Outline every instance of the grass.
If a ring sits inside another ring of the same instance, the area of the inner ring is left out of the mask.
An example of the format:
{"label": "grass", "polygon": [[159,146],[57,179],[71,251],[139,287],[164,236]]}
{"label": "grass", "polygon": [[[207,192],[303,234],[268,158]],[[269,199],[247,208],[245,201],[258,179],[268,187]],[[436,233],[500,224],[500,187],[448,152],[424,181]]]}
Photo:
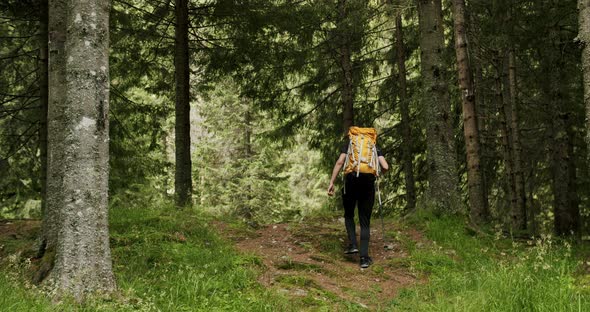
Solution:
{"label": "grass", "polygon": [[[579,258],[567,242],[556,243],[550,237],[518,243],[498,237],[478,238],[467,234],[463,223],[454,218],[422,218],[419,222],[423,227],[427,237],[433,243],[420,246],[413,244],[409,245],[410,257],[402,264],[428,278],[428,283],[405,290],[389,304],[389,309],[397,311],[590,311],[590,290],[581,277],[576,277],[576,271],[580,264]],[[392,264],[399,266],[399,262]]]}
{"label": "grass", "polygon": [[[364,311],[364,307],[342,299],[323,289],[304,274],[324,270],[321,266],[304,265],[290,260],[277,265],[300,271],[300,275],[286,275],[278,279],[276,287],[266,290],[257,281],[258,275],[265,269],[260,259],[251,254],[237,254],[229,242],[218,237],[212,229],[208,217],[191,210],[178,210],[166,202],[138,203],[125,208],[120,202],[111,209],[111,241],[114,269],[120,294],[112,298],[92,300],[81,306],[66,300],[56,305],[40,289],[23,282],[28,262],[12,257],[0,258],[0,311],[311,311],[331,311],[336,307],[344,311]],[[373,272],[378,273],[388,267],[405,268],[426,282],[401,291],[393,301],[375,304],[386,311],[590,311],[590,278],[580,270],[581,251],[565,242],[545,237],[533,241],[515,243],[499,236],[483,238],[469,235],[461,221],[451,218],[435,218],[423,216],[402,226],[420,227],[427,239],[418,243],[396,232],[396,236],[409,257],[372,266]],[[31,247],[35,235],[23,235],[17,240],[0,240],[3,256]],[[340,254],[341,243],[336,236],[328,235],[322,238],[321,250],[329,258]],[[374,287],[365,290],[366,298],[376,298],[373,294],[383,290]],[[302,296],[292,295],[300,288],[306,289]]]}
{"label": "grass", "polygon": [[91,300],[82,306],[78,306],[67,300],[58,305],[52,305],[48,297],[43,295],[42,290],[22,282],[22,275],[26,270],[26,263],[17,261],[5,270],[0,269],[0,310],[5,311],[280,311],[297,311],[298,307],[293,305],[281,294],[264,289],[257,282],[257,272],[261,264],[255,257],[238,255],[228,243],[220,239],[208,225],[209,220],[190,210],[180,211],[170,206],[156,209],[136,207],[112,207],[110,224],[112,253],[115,273],[120,295],[114,298]]}

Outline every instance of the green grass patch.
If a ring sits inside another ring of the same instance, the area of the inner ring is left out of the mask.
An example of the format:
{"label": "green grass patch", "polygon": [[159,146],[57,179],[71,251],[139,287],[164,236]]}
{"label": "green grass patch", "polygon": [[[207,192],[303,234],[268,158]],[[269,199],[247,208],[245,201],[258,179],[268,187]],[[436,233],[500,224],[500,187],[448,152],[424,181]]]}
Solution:
{"label": "green grass patch", "polygon": [[[557,244],[548,237],[524,243],[517,243],[492,235],[487,238],[475,237],[467,234],[463,221],[451,218],[425,218],[420,221],[423,226],[427,237],[432,243],[422,245],[412,244],[409,258],[403,261],[404,265],[428,278],[428,283],[404,290],[390,304],[391,310],[430,311],[590,311],[590,292],[574,278],[579,262],[567,243]],[[395,261],[394,265],[399,265],[400,261]]]}
{"label": "green grass patch", "polygon": [[262,266],[261,260],[255,256],[237,254],[231,245],[218,237],[208,224],[210,220],[192,210],[179,210],[168,204],[160,207],[135,205],[127,208],[112,206],[110,216],[110,228],[114,271],[119,289],[119,294],[111,299],[90,300],[82,306],[66,301],[58,305],[51,304],[51,300],[42,290],[23,282],[27,264],[20,260],[0,270],[0,310],[13,311],[296,311],[302,307],[292,304],[281,294],[265,289],[257,283],[258,272]]}

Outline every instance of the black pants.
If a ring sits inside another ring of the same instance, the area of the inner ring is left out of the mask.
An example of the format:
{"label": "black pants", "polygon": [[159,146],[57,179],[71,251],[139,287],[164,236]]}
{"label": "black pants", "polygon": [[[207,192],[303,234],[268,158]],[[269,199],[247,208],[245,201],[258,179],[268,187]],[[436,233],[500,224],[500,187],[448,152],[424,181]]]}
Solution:
{"label": "black pants", "polygon": [[348,173],[345,178],[345,191],[343,195],[343,200],[345,224],[349,240],[352,245],[357,246],[356,233],[356,228],[354,220],[355,208],[358,202],[358,212],[361,230],[360,237],[360,256],[368,256],[368,248],[370,236],[370,220],[375,198],[375,176],[372,174],[359,174],[359,177],[356,177],[356,173]]}

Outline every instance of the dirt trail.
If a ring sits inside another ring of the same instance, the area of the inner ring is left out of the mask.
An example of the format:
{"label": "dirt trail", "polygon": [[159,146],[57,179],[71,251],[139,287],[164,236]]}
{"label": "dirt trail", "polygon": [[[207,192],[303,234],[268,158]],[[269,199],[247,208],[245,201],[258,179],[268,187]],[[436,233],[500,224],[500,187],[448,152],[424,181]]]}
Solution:
{"label": "dirt trail", "polygon": [[[386,234],[386,241],[383,240],[380,226],[373,225],[369,251],[374,263],[369,269],[360,269],[358,255],[344,255],[343,250],[346,245],[343,219],[323,219],[305,223],[281,224],[272,224],[255,231],[231,228],[223,223],[217,223],[220,232],[234,241],[238,250],[243,253],[257,255],[264,263],[264,270],[259,279],[260,283],[268,287],[275,287],[289,296],[298,297],[311,297],[317,300],[331,300],[352,302],[367,308],[379,308],[375,304],[388,302],[396,296],[400,289],[421,282],[407,267],[407,251],[403,249],[406,245]],[[424,240],[419,232],[411,230],[402,230],[395,236],[421,244]],[[392,224],[386,224],[387,234],[396,226]],[[359,230],[357,225],[357,236]]]}

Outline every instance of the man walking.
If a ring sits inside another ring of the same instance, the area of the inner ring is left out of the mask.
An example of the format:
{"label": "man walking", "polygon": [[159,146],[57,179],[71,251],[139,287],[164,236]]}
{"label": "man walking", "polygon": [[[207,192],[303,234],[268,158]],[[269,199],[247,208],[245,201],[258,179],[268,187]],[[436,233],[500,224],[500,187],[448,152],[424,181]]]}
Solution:
{"label": "man walking", "polygon": [[371,128],[350,127],[349,132],[349,139],[343,146],[339,157],[333,169],[328,191],[329,196],[334,196],[334,182],[340,171],[344,166],[344,176],[343,200],[345,224],[350,245],[344,252],[348,254],[359,253],[356,235],[356,227],[354,219],[355,209],[358,203],[358,212],[361,230],[360,239],[360,268],[367,268],[373,262],[368,253],[370,233],[370,220],[375,198],[375,181],[380,172],[385,172],[389,169],[389,165],[376,145],[376,130]]}

